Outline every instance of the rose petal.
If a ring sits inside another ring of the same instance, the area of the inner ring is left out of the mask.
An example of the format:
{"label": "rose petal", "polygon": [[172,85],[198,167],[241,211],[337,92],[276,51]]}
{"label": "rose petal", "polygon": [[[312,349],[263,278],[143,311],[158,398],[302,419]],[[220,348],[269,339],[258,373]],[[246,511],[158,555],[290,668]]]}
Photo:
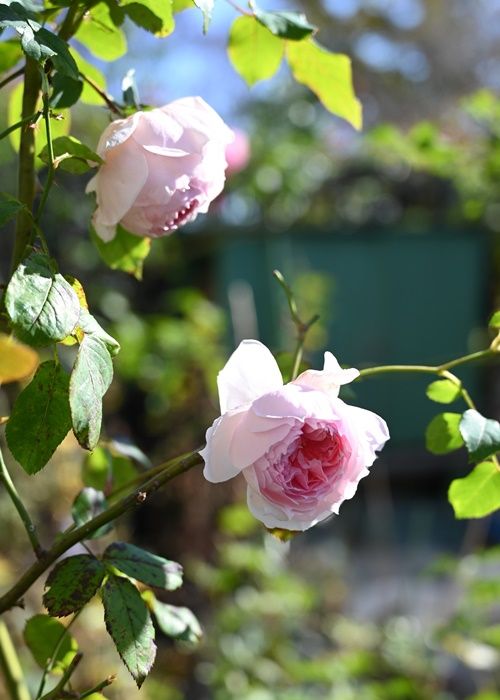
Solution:
{"label": "rose petal", "polygon": [[230,457],[230,446],[235,431],[244,414],[240,411],[231,411],[216,419],[212,426],[207,430],[206,437],[206,447],[202,450],[199,453],[205,462],[203,473],[207,480],[214,483],[222,482],[230,479],[240,473],[241,469],[233,464]]}
{"label": "rose petal", "polygon": [[229,410],[242,406],[265,394],[283,386],[283,380],[277,364],[271,352],[261,342],[254,340],[243,340],[231,356],[225,366],[219,373],[217,380],[220,404],[222,414]]}
{"label": "rose petal", "polygon": [[232,463],[240,470],[250,465],[265,454],[274,445],[284,440],[293,428],[296,422],[292,419],[273,419],[258,417],[251,408],[242,414],[242,418],[235,430],[233,439],[229,450]]}
{"label": "rose petal", "polygon": [[295,384],[291,383],[282,387],[278,390],[267,393],[253,402],[253,410],[258,416],[295,418],[303,419],[309,417],[336,421],[337,417],[329,396],[322,392]]}
{"label": "rose petal", "polygon": [[333,354],[329,352],[325,352],[324,357],[324,369],[320,371],[318,370],[307,370],[298,376],[293,383],[297,384],[328,393],[332,397],[338,397],[340,386],[351,382],[359,376],[359,372],[356,368],[342,369]]}

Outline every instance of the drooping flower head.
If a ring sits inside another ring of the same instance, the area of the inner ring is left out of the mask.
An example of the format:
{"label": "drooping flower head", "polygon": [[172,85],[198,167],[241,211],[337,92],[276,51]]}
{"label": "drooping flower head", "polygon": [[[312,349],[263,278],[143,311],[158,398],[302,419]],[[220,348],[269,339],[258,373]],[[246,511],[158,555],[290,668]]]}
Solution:
{"label": "drooping flower head", "polygon": [[213,109],[201,97],[187,97],[147,112],[139,111],[127,118],[113,121],[101,135],[96,152],[105,161],[87,187],[87,192],[96,192],[97,207],[93,217],[93,225],[98,235],[105,241],[112,240],[119,223],[135,235],[156,237],[166,235],[196,217],[198,213],[206,213],[211,202],[224,188],[226,164],[225,149],[233,139],[233,133]]}
{"label": "drooping flower head", "polygon": [[355,369],[342,369],[333,355],[327,351],[323,371],[309,370],[285,386],[276,362],[268,349],[258,341],[246,340],[241,343],[218,376],[221,415],[207,431],[207,444],[201,454],[205,462],[204,475],[210,482],[222,482],[242,473],[247,483],[247,500],[251,512],[268,527],[292,530],[305,530],[338,511],[341,503],[355,494],[359,480],[366,475],[389,436],[386,422],[373,412],[349,405],[338,398],[340,386],[354,380],[360,373]]}

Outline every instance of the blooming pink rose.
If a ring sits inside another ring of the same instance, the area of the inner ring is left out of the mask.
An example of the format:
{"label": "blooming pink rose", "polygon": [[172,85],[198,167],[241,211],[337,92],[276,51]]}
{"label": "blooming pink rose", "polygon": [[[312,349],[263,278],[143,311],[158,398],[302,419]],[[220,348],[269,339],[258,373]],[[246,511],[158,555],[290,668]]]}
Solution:
{"label": "blooming pink rose", "polygon": [[132,233],[142,236],[163,236],[195,218],[197,214],[207,212],[210,203],[223,189],[226,169],[225,148],[233,140],[233,133],[211,107],[201,97],[187,97],[173,102],[163,107],[144,112],[140,111],[127,118],[113,121],[102,134],[97,147],[97,153],[104,161],[94,178],[88,183],[87,192],[96,191],[97,208],[93,216],[93,224],[98,235],[105,241],[112,240],[119,223]]}
{"label": "blooming pink rose", "polygon": [[284,385],[278,366],[269,350],[257,340],[244,340],[230,358],[218,377],[218,387],[222,414],[206,432],[207,445],[200,453],[205,462],[204,475],[210,482],[222,482],[242,473],[247,483],[248,505],[253,514],[269,528],[282,528],[290,530],[305,530],[338,511],[342,502],[353,497],[360,479],[368,474],[368,469],[389,437],[388,429],[384,420],[372,412],[346,404],[338,396],[340,386],[350,382],[360,374],[356,369],[341,369],[333,354],[326,352],[323,371],[307,370],[291,383]]}

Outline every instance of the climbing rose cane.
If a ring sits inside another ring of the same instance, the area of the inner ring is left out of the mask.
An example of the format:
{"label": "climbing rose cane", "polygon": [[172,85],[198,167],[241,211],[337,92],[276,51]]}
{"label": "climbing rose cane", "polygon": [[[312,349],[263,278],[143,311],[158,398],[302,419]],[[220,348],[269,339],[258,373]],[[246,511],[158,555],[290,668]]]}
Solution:
{"label": "climbing rose cane", "polygon": [[344,403],[338,396],[340,386],[350,382],[360,374],[356,369],[341,369],[333,354],[326,352],[323,371],[307,370],[291,383],[284,385],[277,363],[268,349],[257,340],[244,340],[230,358],[218,377],[218,388],[222,414],[206,432],[207,445],[200,453],[205,462],[204,475],[210,482],[222,482],[242,473],[247,483],[248,505],[253,514],[269,528],[282,528],[290,530],[305,530],[338,511],[342,502],[353,497],[360,479],[368,474],[368,469],[389,437],[386,422],[375,413]]}
{"label": "climbing rose cane", "polygon": [[206,213],[212,200],[223,190],[226,166],[225,149],[233,139],[233,133],[213,109],[201,97],[186,97],[159,108],[145,112],[139,111],[127,118],[113,121],[101,135],[96,152],[105,161],[87,186],[87,192],[96,192],[97,207],[93,217],[93,225],[98,235],[107,242],[115,237],[117,223],[138,236],[163,236],[192,220],[200,213]]}

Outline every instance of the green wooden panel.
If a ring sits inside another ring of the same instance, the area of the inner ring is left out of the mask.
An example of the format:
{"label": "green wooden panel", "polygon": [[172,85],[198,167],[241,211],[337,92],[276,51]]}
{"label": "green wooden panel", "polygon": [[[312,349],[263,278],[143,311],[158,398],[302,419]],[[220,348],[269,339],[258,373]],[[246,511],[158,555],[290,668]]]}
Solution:
{"label": "green wooden panel", "polygon": [[[330,349],[342,363],[360,367],[363,362],[368,364],[409,363],[438,363],[470,351],[470,340],[475,329],[484,327],[487,314],[486,291],[488,280],[488,243],[485,236],[474,232],[436,232],[423,235],[406,235],[375,231],[356,235],[297,233],[276,236],[263,234],[229,235],[218,238],[215,270],[221,302],[228,305],[228,294],[235,282],[246,282],[253,290],[257,313],[259,338],[274,349],[282,348],[288,341],[288,329],[283,317],[281,293],[271,274],[274,267],[280,268],[291,282],[305,272],[325,275],[330,282],[326,324],[328,335],[325,349]],[[394,443],[423,443],[423,428],[439,408],[425,398],[425,388],[428,382],[425,377],[397,375],[371,379],[355,385],[356,402],[383,415],[389,423]],[[470,366],[460,374],[481,401],[480,382],[481,370]],[[321,361],[321,353],[313,358],[316,367]]]}

